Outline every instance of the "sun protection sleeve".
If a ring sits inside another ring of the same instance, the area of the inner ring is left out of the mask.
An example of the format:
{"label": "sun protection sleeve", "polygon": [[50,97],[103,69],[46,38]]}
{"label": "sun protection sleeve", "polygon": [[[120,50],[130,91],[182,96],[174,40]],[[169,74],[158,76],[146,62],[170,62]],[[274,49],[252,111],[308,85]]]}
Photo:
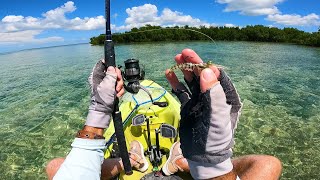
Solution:
{"label": "sun protection sleeve", "polygon": [[233,141],[232,142],[233,134],[230,117],[231,105],[227,104],[226,96],[220,83],[218,83],[204,93],[200,93],[198,97],[192,97],[190,103],[187,103],[185,107],[182,111],[180,126],[180,131],[181,147],[184,157],[188,160],[191,171],[191,175],[196,179],[206,179],[215,177],[226,174],[232,170],[233,168],[231,161]]}
{"label": "sun protection sleeve", "polygon": [[224,92],[225,92],[227,103],[227,104],[231,105],[231,109],[230,114],[232,130],[233,130],[233,135],[235,132],[236,127],[237,129],[237,125],[241,113],[242,105],[239,94],[238,93],[230,78],[223,69],[219,69],[220,71],[220,75],[219,80]]}
{"label": "sun protection sleeve", "polygon": [[101,172],[101,166],[104,159],[104,155],[103,151],[105,147],[105,140],[103,139],[94,140],[90,139],[75,138],[74,142],[72,144],[72,149],[56,174],[53,179],[56,180],[100,180]]}

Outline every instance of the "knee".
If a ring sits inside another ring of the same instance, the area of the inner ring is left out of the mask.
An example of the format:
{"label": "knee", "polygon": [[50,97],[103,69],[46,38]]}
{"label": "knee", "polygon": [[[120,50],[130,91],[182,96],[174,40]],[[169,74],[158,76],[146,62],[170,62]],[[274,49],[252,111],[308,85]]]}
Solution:
{"label": "knee", "polygon": [[60,167],[62,163],[63,163],[65,159],[63,158],[56,158],[50,161],[49,162],[46,166],[46,172],[49,180],[51,180],[54,176]]}
{"label": "knee", "polygon": [[269,172],[275,175],[276,175],[280,176],[282,171],[282,165],[281,161],[277,158],[273,156],[265,155],[264,155],[260,157],[258,161],[259,161],[260,167],[264,167],[264,170]]}
{"label": "knee", "polygon": [[265,162],[274,169],[282,169],[282,165],[281,161],[277,158],[273,156],[265,156],[263,157]]}

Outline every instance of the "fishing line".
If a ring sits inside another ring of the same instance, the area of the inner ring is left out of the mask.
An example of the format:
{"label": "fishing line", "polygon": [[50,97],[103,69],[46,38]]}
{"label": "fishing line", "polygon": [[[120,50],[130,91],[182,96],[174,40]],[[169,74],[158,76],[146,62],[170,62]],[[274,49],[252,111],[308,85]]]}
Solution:
{"label": "fishing line", "polygon": [[213,38],[212,38],[208,35],[199,31],[193,29],[179,28],[162,28],[158,29],[152,29],[139,31],[131,32],[126,32],[121,35],[126,34],[134,34],[146,32],[158,31],[165,30],[184,30],[188,31],[195,32],[204,36],[211,40],[216,46],[216,43]]}

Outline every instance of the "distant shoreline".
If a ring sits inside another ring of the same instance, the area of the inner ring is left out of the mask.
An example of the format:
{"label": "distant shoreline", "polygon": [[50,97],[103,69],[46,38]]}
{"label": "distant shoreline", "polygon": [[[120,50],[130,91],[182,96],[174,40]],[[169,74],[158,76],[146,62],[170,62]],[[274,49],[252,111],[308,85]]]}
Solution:
{"label": "distant shoreline", "polygon": [[[302,31],[295,28],[285,28],[281,29],[274,27],[269,27],[261,25],[249,26],[240,28],[238,27],[207,27],[203,26],[197,27],[191,27],[187,26],[181,27],[178,26],[174,27],[164,27],[147,25],[139,28],[134,28],[127,32],[121,33],[115,33],[112,35],[114,43],[125,43],[158,42],[167,42],[190,41],[208,40],[215,41],[235,41],[262,42],[285,43],[316,47],[320,47],[320,31],[311,33]],[[90,38],[90,44],[95,45],[103,45],[105,40],[105,34],[100,34],[99,36]]]}
{"label": "distant shoreline", "polygon": [[79,45],[86,44],[90,44],[90,42],[85,42],[87,43],[78,43],[70,44],[60,45],[48,46],[42,47],[30,48],[19,50],[10,51],[6,52],[0,52],[0,55],[10,54],[24,51],[34,50],[41,49],[52,48],[59,47],[68,46]]}

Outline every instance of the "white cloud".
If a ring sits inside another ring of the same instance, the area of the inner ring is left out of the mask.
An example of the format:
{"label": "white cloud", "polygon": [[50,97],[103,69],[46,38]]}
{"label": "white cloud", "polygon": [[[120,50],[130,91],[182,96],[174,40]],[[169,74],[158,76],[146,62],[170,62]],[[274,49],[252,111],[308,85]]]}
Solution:
{"label": "white cloud", "polygon": [[215,1],[221,4],[227,4],[227,6],[224,11],[227,12],[240,11],[241,14],[253,16],[264,15],[268,15],[280,13],[278,9],[275,5],[279,3],[285,1],[283,0],[217,0]]}
{"label": "white cloud", "polygon": [[159,25],[159,17],[157,17],[158,10],[156,6],[151,4],[146,4],[144,5],[130,8],[126,9],[127,15],[128,13],[128,18],[126,18],[125,23],[128,25],[135,25],[139,26],[147,24],[155,25]]}
{"label": "white cloud", "polygon": [[210,24],[202,21],[199,19],[191,17],[193,16],[187,15],[183,15],[183,13],[177,11],[173,11],[167,8],[165,8],[162,12],[160,19],[162,25],[171,25],[169,24],[177,25],[181,25],[198,26],[203,25],[210,26]]}
{"label": "white cloud", "polygon": [[226,24],[223,26],[228,27],[236,27],[236,25],[232,24]]}
{"label": "white cloud", "polygon": [[35,30],[56,29],[79,30],[92,30],[99,29],[104,27],[104,16],[90,17],[86,17],[82,19],[78,17],[71,19],[66,18],[65,14],[73,12],[76,10],[76,7],[72,1],[68,1],[63,5],[55,9],[46,12],[41,15],[44,17],[38,18],[29,16],[27,17],[11,15],[4,17],[0,26],[2,30],[0,30],[2,32],[9,32],[29,30]]}
{"label": "white cloud", "polygon": [[101,29],[105,27],[105,18],[102,16],[96,16],[98,17],[91,18],[85,17],[87,18],[82,19],[78,17],[71,20],[70,21],[71,26],[65,28],[75,30],[90,30]]}
{"label": "white cloud", "polygon": [[[73,1],[68,1],[61,6],[43,13],[42,13],[41,17],[37,17],[16,15],[10,15],[3,17],[0,23],[0,43],[16,43],[21,42],[28,43],[26,42],[39,43],[53,41],[62,41],[64,38],[53,36],[55,37],[42,38],[40,39],[36,37],[46,30],[52,29],[73,30],[92,30],[103,29],[105,26],[105,20],[104,16],[89,17],[79,18],[81,17],[67,18],[65,14],[74,12],[77,9]],[[164,26],[182,26],[186,25],[193,26],[216,26],[216,24],[211,24],[189,15],[186,15],[181,12],[175,11],[165,7],[162,11],[158,10],[157,6],[150,4],[144,4],[144,5],[125,9],[128,16],[125,21],[124,25],[120,26],[111,25],[112,29],[118,31],[129,30],[135,27],[140,27],[146,25],[146,24]],[[116,18],[119,14],[114,14],[113,17]]]}
{"label": "white cloud", "polygon": [[29,16],[25,17],[20,15],[10,15],[6,16],[1,20],[0,25],[0,31],[1,35],[0,42],[11,42],[9,43],[18,42],[24,42],[43,43],[51,41],[61,41],[64,40],[60,37],[51,37],[38,39],[36,36],[45,30],[52,29],[77,30],[89,30],[102,29],[105,25],[105,20],[103,16],[89,17],[81,18],[77,17],[69,20],[66,16],[66,13],[71,13],[75,11],[76,7],[72,1],[68,1],[63,5],[57,8],[48,11],[42,14],[42,17],[33,17]]}
{"label": "white cloud", "polygon": [[20,15],[21,16],[10,15],[5,17],[2,19],[2,22],[8,23],[13,22],[17,22],[21,21],[24,17]]}
{"label": "white cloud", "polygon": [[241,13],[239,14],[254,16],[263,15],[267,15],[266,20],[274,22],[278,24],[289,26],[319,26],[320,24],[320,18],[318,14],[312,13],[308,15],[304,16],[299,15],[295,14],[282,14],[276,6],[278,4],[284,1],[285,0],[216,0],[218,3],[227,5],[225,9],[223,10],[226,12],[231,12],[238,11]]}
{"label": "white cloud", "polygon": [[42,30],[27,30],[25,31],[11,32],[7,33],[9,32],[1,33],[0,31],[0,44],[5,44],[24,43],[26,42],[31,43],[40,43],[53,42],[61,41],[65,40],[61,37],[53,36],[54,37],[40,38],[34,38],[42,32]]}
{"label": "white cloud", "polygon": [[[28,42],[25,40],[35,41],[35,36],[32,36],[33,33],[38,32],[40,33],[44,30],[52,29],[75,30],[93,30],[105,28],[105,19],[103,16],[89,17],[82,18],[78,17],[71,19],[67,18],[65,14],[74,12],[76,8],[73,1],[69,1],[57,8],[48,11],[42,14],[42,17],[33,17],[29,16],[25,17],[20,15],[8,15],[3,18],[0,23],[0,33],[4,36],[10,37],[10,42]],[[112,25],[113,29],[118,31],[129,30],[135,27],[140,27],[146,25],[146,24],[164,26],[183,26],[181,25],[198,26],[203,25],[208,26],[213,25],[200,20],[189,15],[184,15],[183,13],[166,8],[159,12],[157,6],[150,4],[146,4],[137,7],[127,8],[126,12],[128,16],[125,21],[125,25],[115,27],[117,26]],[[18,32],[28,33],[28,38],[24,38],[21,36],[16,36]],[[6,40],[0,39],[3,43]],[[114,17],[119,16],[116,13]],[[53,40],[58,38],[49,38]]]}
{"label": "white cloud", "polygon": [[134,7],[126,9],[128,16],[125,21],[125,25],[118,27],[116,27],[116,30],[129,30],[134,27],[140,27],[148,24],[152,25],[165,26],[177,26],[175,25],[181,26],[185,25],[194,26],[198,26],[202,25],[207,26],[213,25],[200,20],[189,15],[184,15],[183,13],[176,11],[172,11],[171,9],[167,8],[163,9],[163,10],[159,15],[159,11],[157,7],[157,6],[150,4],[144,4],[144,5],[136,7]]}
{"label": "white cloud", "polygon": [[69,1],[64,4],[64,5],[53,10],[50,10],[45,13],[43,13],[43,15],[47,21],[54,21],[61,22],[61,20],[65,20],[65,14],[68,13],[74,12],[76,9],[75,5],[74,7],[74,2],[70,1]]}
{"label": "white cloud", "polygon": [[265,19],[271,21],[272,21],[278,24],[286,25],[299,26],[319,26],[320,24],[320,19],[319,15],[318,15],[314,13],[304,16],[299,15],[295,14],[280,14],[270,15]]}

